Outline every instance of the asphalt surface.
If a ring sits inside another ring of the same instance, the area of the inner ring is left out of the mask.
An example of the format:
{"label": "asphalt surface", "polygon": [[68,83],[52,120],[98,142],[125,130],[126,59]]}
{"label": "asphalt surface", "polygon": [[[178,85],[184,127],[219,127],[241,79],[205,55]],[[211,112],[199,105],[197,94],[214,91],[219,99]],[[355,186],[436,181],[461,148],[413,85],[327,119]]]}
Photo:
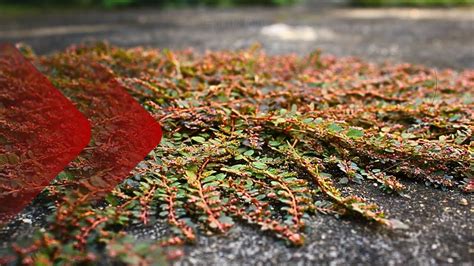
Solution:
{"label": "asphalt surface", "polygon": [[[411,9],[392,9],[386,10],[358,9],[354,10],[336,6],[311,5],[285,9],[270,9],[258,8],[248,9],[153,10],[149,9],[99,12],[68,12],[20,15],[0,14],[0,42],[24,42],[32,46],[40,54],[50,53],[73,44],[102,40],[125,47],[138,46],[178,49],[191,47],[197,51],[247,48],[258,41],[263,49],[270,54],[295,53],[303,55],[320,48],[324,53],[340,56],[356,56],[375,62],[393,61],[428,65],[432,67],[461,69],[474,68],[474,9],[427,10]],[[221,236],[200,236],[196,245],[185,246],[185,255],[176,265],[255,265],[279,264],[294,265],[368,265],[474,265],[474,211],[472,194],[465,194],[456,189],[446,191],[428,186],[415,180],[403,180],[408,188],[407,197],[387,194],[371,184],[363,186],[352,185],[351,189],[370,200],[378,202],[390,218],[396,218],[410,227],[404,230],[388,230],[358,220],[321,215],[317,215],[309,225],[305,245],[299,248],[291,248],[272,236],[263,234],[253,227],[238,224],[228,234]],[[34,228],[44,224],[44,211],[37,208],[30,208],[8,227],[0,230],[0,248],[15,239],[29,236]],[[154,225],[129,229],[139,239],[156,239],[166,234],[166,226],[159,222]],[[273,34],[265,34],[263,28],[282,23],[289,27],[285,33],[281,28],[273,27]],[[309,38],[293,38],[295,29]]]}
{"label": "asphalt surface", "polygon": [[[352,9],[332,5],[315,4],[307,6],[298,6],[293,8],[271,9],[266,8],[163,10],[144,9],[120,11],[42,12],[19,16],[10,15],[0,12],[0,42],[24,42],[30,45],[39,53],[48,53],[65,48],[69,45],[91,41],[104,40],[122,46],[147,46],[163,48],[182,49],[191,47],[199,51],[246,48],[255,43],[261,43],[266,52],[273,54],[290,53],[306,54],[320,48],[325,53],[341,56],[357,56],[371,61],[380,62],[387,60],[420,64],[443,68],[474,68],[474,8],[454,9]],[[282,23],[292,26],[310,26],[314,33],[312,40],[287,40],[262,34],[262,27]]]}
{"label": "asphalt surface", "polygon": [[[318,215],[313,217],[308,229],[305,245],[299,248],[291,248],[270,235],[261,234],[258,230],[250,226],[238,225],[225,236],[200,236],[196,245],[186,247],[186,255],[174,265],[374,265],[473,265],[474,257],[473,215],[472,198],[456,191],[443,191],[413,182],[404,182],[408,187],[407,198],[394,195],[388,195],[376,187],[352,186],[356,191],[368,199],[375,201],[386,211],[389,217],[398,219],[407,225],[409,229],[389,230],[352,218],[337,218],[325,215]],[[162,223],[150,227],[131,230],[136,236],[145,239],[157,239],[165,233]],[[459,205],[463,199],[469,199],[468,205]]]}

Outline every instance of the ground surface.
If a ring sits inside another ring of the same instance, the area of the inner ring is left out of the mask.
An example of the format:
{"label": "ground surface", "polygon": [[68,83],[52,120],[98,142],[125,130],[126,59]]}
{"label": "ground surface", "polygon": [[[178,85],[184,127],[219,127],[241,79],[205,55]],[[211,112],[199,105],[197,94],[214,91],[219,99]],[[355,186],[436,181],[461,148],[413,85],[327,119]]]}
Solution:
{"label": "ground surface", "polygon": [[[258,41],[268,53],[283,53],[294,52],[305,54],[319,47],[323,52],[343,56],[352,55],[379,62],[386,60],[423,64],[435,67],[474,68],[474,10],[351,10],[322,6],[310,6],[282,10],[256,9],[234,10],[199,10],[169,11],[143,10],[100,13],[96,12],[63,14],[32,14],[24,17],[0,15],[0,41],[25,42],[41,53],[49,53],[75,43],[86,41],[106,39],[115,44],[126,46],[144,45],[177,49],[191,47],[201,51],[207,49],[235,49],[247,47]],[[442,191],[415,181],[406,181],[409,198],[385,194],[377,188],[353,187],[362,191],[367,198],[376,200],[383,209],[390,210],[389,216],[401,220],[410,227],[406,230],[387,231],[361,222],[319,215],[310,226],[306,245],[300,248],[289,248],[283,243],[270,236],[260,235],[251,227],[236,226],[228,235],[210,237],[200,236],[197,245],[187,247],[185,257],[176,264],[254,264],[261,263],[308,264],[319,263],[335,265],[355,264],[422,265],[443,264],[472,265],[474,260],[474,212],[472,195],[464,194],[458,191]],[[262,27],[277,23],[311,26],[316,34],[312,41],[286,40],[261,34]],[[14,235],[27,235],[30,222],[41,218],[40,211],[34,210],[23,214],[13,227],[2,231],[1,238],[5,243]],[[131,229],[139,238],[158,238],[165,229],[158,224],[150,227]]]}
{"label": "ground surface", "polygon": [[[23,16],[2,14],[0,10],[0,42],[8,41],[15,42],[22,41],[32,45],[36,52],[46,53],[85,41],[108,39],[111,43],[123,46],[134,46],[141,45],[176,49],[192,47],[199,50],[212,49],[235,49],[244,48],[256,42],[260,42],[268,53],[283,53],[294,52],[305,54],[319,48],[328,53],[343,56],[359,56],[365,59],[379,61],[389,60],[423,64],[437,67],[474,68],[474,9],[427,10],[413,9],[361,9],[355,10],[329,5],[321,5],[299,6],[288,9],[267,9],[257,8],[222,10],[173,10],[167,11],[147,10],[95,12],[46,12],[34,13]],[[282,22],[293,26],[306,25],[313,27],[315,34],[311,40],[283,40],[261,34],[262,27]]]}
{"label": "ground surface", "polygon": [[[250,227],[236,226],[227,236],[201,237],[196,246],[187,247],[187,255],[177,264],[218,265],[238,264],[251,265],[277,264],[294,265],[311,265],[318,264],[341,265],[403,265],[434,265],[439,264],[472,265],[474,255],[473,220],[472,197],[468,206],[459,205],[459,201],[467,196],[450,190],[445,192],[406,181],[409,199],[398,196],[383,194],[380,189],[364,188],[360,186],[353,188],[364,191],[364,195],[386,209],[390,209],[389,215],[400,219],[411,228],[404,230],[388,231],[368,224],[364,221],[341,219],[319,215],[310,226],[306,244],[300,248],[289,248],[282,242],[272,237],[258,234]],[[133,231],[142,238],[159,237],[163,232],[163,228],[159,225],[151,228],[141,228]]]}

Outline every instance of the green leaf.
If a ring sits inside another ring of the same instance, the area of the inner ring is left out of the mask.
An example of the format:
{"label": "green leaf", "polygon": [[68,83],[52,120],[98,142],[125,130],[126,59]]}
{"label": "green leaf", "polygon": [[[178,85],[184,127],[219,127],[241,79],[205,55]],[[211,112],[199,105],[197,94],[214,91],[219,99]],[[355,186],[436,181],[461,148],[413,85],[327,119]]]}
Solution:
{"label": "green leaf", "polygon": [[217,180],[217,176],[210,175],[212,176],[209,176],[203,179],[202,182],[203,183],[211,182]]}
{"label": "green leaf", "polygon": [[279,141],[275,140],[270,140],[272,141],[269,141],[268,145],[269,143],[269,145],[274,147],[282,145],[283,144]]}
{"label": "green leaf", "polygon": [[197,178],[196,173],[192,170],[186,170],[185,172],[189,183],[191,183],[195,182]]}
{"label": "green leaf", "polygon": [[450,123],[451,122],[453,122],[458,120],[463,117],[462,116],[461,114],[455,114],[453,115],[449,118]]}
{"label": "green leaf", "polygon": [[199,143],[201,143],[201,144],[206,142],[206,139],[202,138],[204,137],[197,136],[195,136],[191,138],[193,140]]}
{"label": "green leaf", "polygon": [[276,181],[271,181],[271,183],[270,181],[271,185],[276,186],[280,186],[280,183]]}
{"label": "green leaf", "polygon": [[329,131],[337,133],[342,131],[343,129],[343,127],[342,127],[336,123],[331,123],[327,128]]}
{"label": "green leaf", "polygon": [[119,204],[119,200],[113,195],[112,194],[108,194],[105,198],[106,202],[113,206],[117,206]]}
{"label": "green leaf", "polygon": [[244,156],[252,156],[254,154],[254,150],[248,150],[242,154],[246,155]]}
{"label": "green leaf", "polygon": [[360,138],[364,136],[364,134],[363,130],[358,129],[354,128],[351,128],[347,131],[346,136],[347,136],[354,139]]}
{"label": "green leaf", "polygon": [[236,170],[239,170],[243,168],[244,167],[246,166],[242,164],[235,164],[237,165],[233,165],[229,168]]}
{"label": "green leaf", "polygon": [[276,124],[280,124],[286,122],[286,120],[287,119],[280,117],[275,120]]}
{"label": "green leaf", "polygon": [[217,181],[212,181],[214,182],[209,182],[204,184],[203,186],[204,188],[211,187],[215,187],[219,185],[219,182]]}
{"label": "green leaf", "polygon": [[263,170],[267,168],[267,165],[265,163],[261,162],[252,162],[252,166],[258,169]]}

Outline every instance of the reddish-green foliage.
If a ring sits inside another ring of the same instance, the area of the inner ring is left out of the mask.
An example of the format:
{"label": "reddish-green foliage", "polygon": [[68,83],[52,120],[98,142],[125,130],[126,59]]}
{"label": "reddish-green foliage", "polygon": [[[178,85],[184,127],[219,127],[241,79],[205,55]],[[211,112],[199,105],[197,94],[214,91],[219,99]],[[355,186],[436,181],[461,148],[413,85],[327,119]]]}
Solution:
{"label": "reddish-green foliage", "polygon": [[109,257],[120,260],[123,252],[135,254],[131,263],[150,261],[146,255],[155,254],[125,248],[129,243],[123,232],[126,227],[137,223],[150,224],[156,219],[165,219],[173,230],[170,237],[147,247],[151,250],[194,242],[198,233],[224,234],[237,222],[251,224],[268,231],[292,245],[304,245],[304,233],[309,216],[319,214],[355,215],[390,228],[393,224],[374,203],[367,202],[355,192],[347,196],[337,188],[353,182],[364,184],[380,183],[385,191],[403,194],[404,187],[398,180],[404,178],[468,192],[473,192],[473,152],[472,139],[474,70],[456,72],[449,70],[441,71],[407,64],[391,65],[368,64],[357,59],[323,56],[318,52],[302,58],[293,55],[269,56],[257,49],[234,52],[211,52],[201,55],[188,51],[174,52],[137,48],[127,50],[100,44],[93,47],[77,47],[46,57],[31,57],[40,69],[60,88],[79,88],[90,81],[77,75],[85,62],[99,63],[110,70],[129,91],[164,127],[164,140],[137,168],[132,176],[115,189],[100,206],[85,204],[66,188],[75,183],[72,171],[61,175],[44,196],[59,202],[48,229],[28,251],[20,252],[26,260],[68,261],[82,254],[90,254],[84,260],[97,258],[96,250],[104,250]]}

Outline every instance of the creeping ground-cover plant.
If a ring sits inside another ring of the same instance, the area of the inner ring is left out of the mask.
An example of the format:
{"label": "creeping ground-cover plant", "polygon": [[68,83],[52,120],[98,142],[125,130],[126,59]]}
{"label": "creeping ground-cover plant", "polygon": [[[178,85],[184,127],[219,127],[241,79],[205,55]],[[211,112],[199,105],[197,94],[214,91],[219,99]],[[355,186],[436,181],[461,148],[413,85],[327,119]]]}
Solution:
{"label": "creeping ground-cover plant", "polygon": [[[85,186],[74,178],[75,168],[85,167],[78,159],[41,194],[42,201],[50,204],[51,213],[45,229],[39,230],[29,245],[13,244],[11,259],[27,263],[51,263],[92,262],[102,259],[129,264],[142,264],[173,259],[183,255],[180,246],[194,243],[200,234],[224,235],[237,223],[250,224],[258,230],[267,232],[289,245],[305,245],[305,229],[311,217],[318,214],[357,217],[390,230],[400,224],[395,217],[386,217],[376,202],[370,202],[359,195],[357,189],[344,192],[340,188],[354,183],[370,185],[378,183],[382,193],[404,194],[405,187],[399,180],[414,180],[434,187],[461,190],[469,194],[474,190],[472,130],[474,111],[474,71],[438,70],[406,64],[370,64],[354,58],[338,58],[323,55],[318,51],[304,57],[293,55],[269,56],[256,46],[247,50],[199,53],[138,48],[123,49],[104,44],[91,46],[74,46],[63,52],[39,57],[24,49],[26,55],[61,91],[80,90],[93,83],[88,79],[89,64],[101,64],[146,108],[163,127],[163,140],[131,174],[128,178],[102,200],[90,201],[76,189]],[[138,241],[126,230],[135,224],[150,225],[159,219],[169,224],[169,236],[152,242]]]}

